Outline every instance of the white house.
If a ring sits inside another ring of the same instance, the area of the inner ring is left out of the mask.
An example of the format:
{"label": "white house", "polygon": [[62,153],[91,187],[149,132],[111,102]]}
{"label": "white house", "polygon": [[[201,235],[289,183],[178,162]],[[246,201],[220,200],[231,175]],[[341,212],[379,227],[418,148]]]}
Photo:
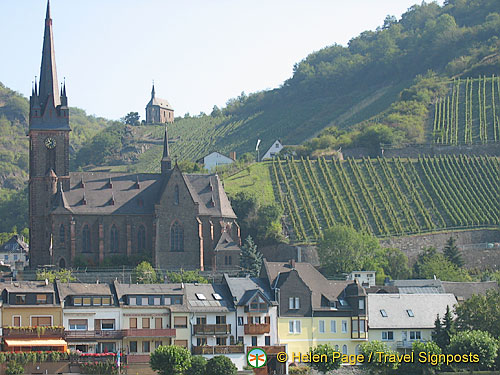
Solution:
{"label": "white house", "polygon": [[280,141],[281,140],[276,140],[267,151],[262,158],[262,160],[269,159],[271,159],[279,153],[283,148],[284,147]]}
{"label": "white house", "polygon": [[121,312],[114,295],[109,284],[62,283],[56,280],[56,287],[62,307],[66,340],[70,349],[77,350],[86,353],[116,352],[122,348],[123,333],[120,318]]}
{"label": "white house", "polygon": [[230,358],[240,371],[247,365],[243,345],[237,344],[236,314],[232,305],[231,296],[225,286],[218,284],[185,284],[187,304],[190,313],[190,325],[192,329],[191,343],[192,353],[196,355],[202,355],[208,359],[218,355],[224,355]]}
{"label": "white house", "polygon": [[393,349],[405,350],[411,348],[414,341],[428,341],[432,340],[432,333],[437,314],[442,318],[445,314],[448,305],[452,311],[453,307],[457,302],[453,294],[368,294],[368,307],[369,341],[375,340],[384,342]]}
{"label": "white house", "polygon": [[375,271],[353,271],[347,276],[347,280],[357,280],[359,284],[360,284],[364,287],[371,287],[376,285]]}
{"label": "white house", "polygon": [[23,270],[25,266],[27,266],[29,261],[28,258],[29,247],[27,243],[25,243],[23,237],[18,235],[13,235],[9,240],[0,247],[0,262],[5,265],[9,265],[12,272],[16,269]]}
{"label": "white house", "polygon": [[222,154],[218,152],[213,152],[208,155],[207,155],[197,161],[204,164],[204,168],[208,170],[213,170],[218,166],[226,165],[234,163],[235,160]]}

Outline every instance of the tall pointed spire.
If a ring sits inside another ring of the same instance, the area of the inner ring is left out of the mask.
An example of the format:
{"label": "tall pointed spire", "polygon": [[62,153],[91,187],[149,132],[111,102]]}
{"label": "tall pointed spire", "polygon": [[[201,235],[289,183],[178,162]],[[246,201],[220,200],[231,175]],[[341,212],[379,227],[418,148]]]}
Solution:
{"label": "tall pointed spire", "polygon": [[154,99],[155,97],[155,92],[154,81],[153,79],[152,88],[151,95],[151,99]]}
{"label": "tall pointed spire", "polygon": [[52,102],[55,109],[60,103],[60,97],[58,89],[58,85],[53,37],[52,22],[50,11],[50,0],[47,0],[47,7],[42,55],[42,59],[39,84],[39,93],[41,105],[44,110],[48,103]]}
{"label": "tall pointed spire", "polygon": [[168,138],[168,133],[167,126],[165,126],[164,140],[163,143],[163,153],[161,161],[161,170],[163,174],[167,171],[172,169],[172,164],[169,151]]}

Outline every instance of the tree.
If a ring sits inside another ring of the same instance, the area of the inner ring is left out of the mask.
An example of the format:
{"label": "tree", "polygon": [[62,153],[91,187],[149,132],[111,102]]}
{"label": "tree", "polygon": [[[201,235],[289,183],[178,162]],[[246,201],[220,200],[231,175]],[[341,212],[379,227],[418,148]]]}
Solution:
{"label": "tree", "polygon": [[451,367],[464,368],[472,371],[475,370],[487,370],[493,366],[498,350],[498,342],[487,332],[475,330],[469,331],[460,332],[453,336],[447,349],[448,354],[465,356],[468,357],[478,355],[477,361],[472,358],[467,362],[455,362]]}
{"label": "tree", "polygon": [[130,112],[123,118],[123,122],[128,125],[137,126],[140,124],[140,116],[138,112]]}
{"label": "tree", "polygon": [[257,204],[257,199],[255,195],[247,191],[240,191],[233,196],[235,197],[231,197],[231,205],[240,222],[245,219],[252,213],[255,208]]}
{"label": "tree", "polygon": [[447,241],[443,251],[444,256],[452,263],[456,265],[458,268],[463,267],[464,263],[462,256],[456,244],[456,239],[452,236],[450,236],[450,237]]}
{"label": "tree", "polygon": [[190,368],[186,371],[185,375],[205,375],[206,371],[207,360],[204,357],[200,356],[192,356],[191,359],[191,364]]}
{"label": "tree", "polygon": [[151,368],[159,373],[159,375],[182,375],[191,367],[191,353],[185,348],[174,345],[167,346],[160,346],[150,355],[150,362]]}
{"label": "tree", "polygon": [[424,279],[431,279],[435,277],[441,280],[452,281],[471,281],[472,279],[465,269],[458,267],[447,259],[443,254],[437,253],[437,250],[433,247],[428,247],[419,254],[413,270],[414,277]]}
{"label": "tree", "polygon": [[311,365],[312,368],[324,374],[339,368],[340,366],[340,360],[332,361],[333,356],[335,349],[331,345],[327,344],[322,344],[324,345],[319,345],[312,349],[311,352],[312,355],[319,355],[321,359],[321,355],[326,355],[327,361],[312,362]]}
{"label": "tree", "polygon": [[228,356],[215,356],[207,361],[205,375],[237,375],[237,368]]}
{"label": "tree", "polygon": [[263,256],[257,249],[257,247],[250,236],[248,236],[245,241],[241,249],[240,265],[244,271],[254,277],[258,276],[262,265]]}
{"label": "tree", "polygon": [[456,312],[457,317],[456,322],[458,330],[477,330],[486,331],[496,339],[500,339],[500,290],[488,290],[485,295],[473,295],[471,298],[456,306]]}
{"label": "tree", "polygon": [[[364,343],[360,345],[360,349],[365,358],[370,358],[371,353],[371,361],[365,361],[363,369],[367,370],[371,374],[380,375],[384,375],[388,374],[397,367],[397,364],[384,360],[384,355],[392,355],[396,353],[388,347],[385,343],[376,340],[370,342]],[[384,353],[381,355],[378,353]]]}
{"label": "tree", "polygon": [[349,273],[354,270],[362,270],[364,263],[368,260],[373,259],[375,252],[380,246],[378,239],[372,236],[358,232],[354,228],[347,226],[338,224],[326,230],[318,245],[318,253],[321,265],[325,273],[330,276],[337,275],[344,273]]}
{"label": "tree", "polygon": [[408,257],[400,249],[394,248],[384,248],[381,253],[382,256],[378,259],[380,261],[381,265],[384,270],[385,274],[396,280],[407,279],[410,277],[411,273],[408,263]]}
{"label": "tree", "polygon": [[440,369],[440,364],[434,364],[430,361],[426,362],[422,362],[418,360],[421,352],[425,354],[426,358],[429,355],[438,355],[442,353],[441,349],[436,343],[431,341],[425,342],[415,341],[412,345],[413,358],[416,359],[412,362],[402,362],[398,369],[398,373],[409,375],[431,375],[436,373],[436,371]]}
{"label": "tree", "polygon": [[189,283],[200,283],[205,284],[209,281],[199,273],[199,270],[185,271],[181,268],[180,272],[168,272],[166,276],[168,280],[172,283],[182,283],[180,282]]}
{"label": "tree", "polygon": [[69,282],[76,281],[76,278],[72,275],[72,271],[67,269],[53,270],[49,270],[43,269],[41,270],[37,270],[36,277],[39,281],[47,279],[52,284],[56,279],[63,283],[67,283]]}
{"label": "tree", "polygon": [[133,282],[141,284],[150,284],[157,283],[159,280],[157,276],[156,272],[149,262],[144,261],[135,267],[133,274]]}
{"label": "tree", "polygon": [[264,205],[258,208],[257,213],[257,219],[253,221],[256,231],[256,242],[261,245],[271,243],[278,243],[282,238],[281,218],[283,213],[281,207],[275,204],[268,205]]}
{"label": "tree", "polygon": [[214,105],[213,109],[210,115],[212,117],[218,117],[222,115],[222,113],[218,106],[216,105]]}

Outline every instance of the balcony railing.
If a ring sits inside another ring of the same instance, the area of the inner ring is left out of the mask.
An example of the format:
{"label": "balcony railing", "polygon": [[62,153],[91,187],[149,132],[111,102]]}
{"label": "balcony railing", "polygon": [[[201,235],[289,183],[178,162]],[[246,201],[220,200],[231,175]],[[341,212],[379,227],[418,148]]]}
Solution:
{"label": "balcony railing", "polygon": [[198,324],[194,325],[194,334],[197,335],[229,335],[231,332],[231,326],[228,324]]}
{"label": "balcony railing", "polygon": [[88,330],[70,330],[65,332],[65,338],[70,340],[73,339],[121,339],[126,336],[125,330],[96,330],[92,331]]}
{"label": "balcony railing", "polygon": [[245,324],[244,327],[244,333],[247,334],[252,335],[261,334],[265,334],[270,332],[270,324],[268,323],[262,323],[260,324]]}
{"label": "balcony railing", "polygon": [[192,351],[194,355],[209,354],[235,354],[244,353],[244,345],[233,345],[225,346],[219,345],[221,346],[193,346]]}
{"label": "balcony railing", "polygon": [[6,338],[35,338],[39,337],[50,338],[48,337],[56,338],[60,338],[64,337],[64,327],[47,327],[39,326],[37,327],[13,327],[3,328],[3,336]]}
{"label": "balcony railing", "polygon": [[128,337],[153,337],[157,338],[164,337],[175,337],[176,335],[176,330],[174,329],[127,329],[126,332],[125,336]]}
{"label": "balcony railing", "polygon": [[425,342],[428,340],[404,340],[402,341],[396,341],[396,348],[401,349],[411,349],[413,344],[416,341]]}
{"label": "balcony railing", "polygon": [[276,354],[281,352],[285,352],[285,346],[281,345],[273,345],[271,346],[247,346],[246,350],[249,352],[253,349],[257,348],[261,349],[266,352],[267,355],[271,355]]}

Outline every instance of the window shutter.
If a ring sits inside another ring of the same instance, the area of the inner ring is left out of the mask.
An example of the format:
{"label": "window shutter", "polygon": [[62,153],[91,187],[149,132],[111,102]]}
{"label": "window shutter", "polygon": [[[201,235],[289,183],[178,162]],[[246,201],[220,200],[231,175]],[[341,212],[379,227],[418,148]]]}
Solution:
{"label": "window shutter", "polygon": [[270,317],[268,316],[265,317],[265,322],[266,324],[270,324]]}

